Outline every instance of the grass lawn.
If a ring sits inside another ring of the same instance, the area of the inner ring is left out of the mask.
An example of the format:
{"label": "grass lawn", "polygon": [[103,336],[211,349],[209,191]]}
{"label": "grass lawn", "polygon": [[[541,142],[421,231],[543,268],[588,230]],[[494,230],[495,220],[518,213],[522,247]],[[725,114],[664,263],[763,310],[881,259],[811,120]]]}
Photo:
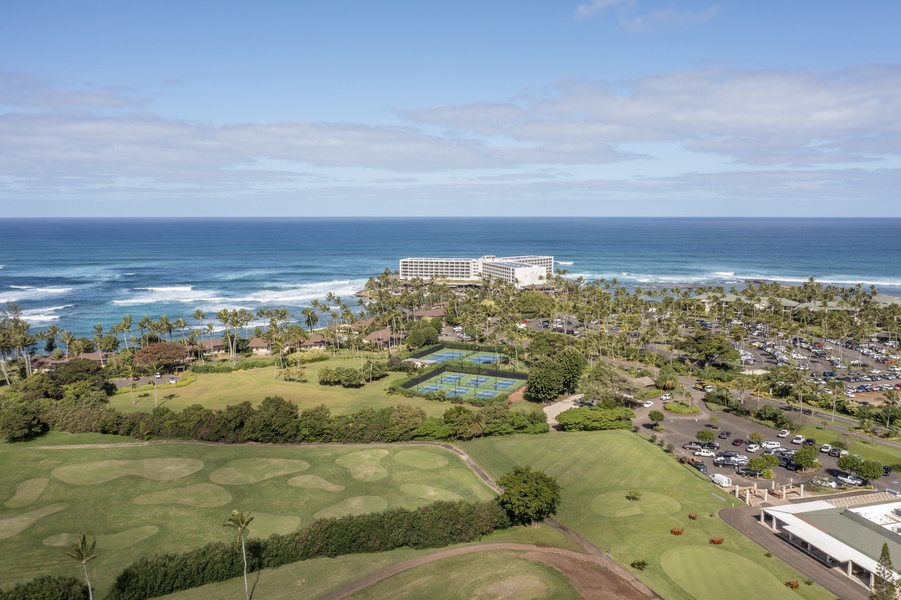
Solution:
{"label": "grass lawn", "polygon": [[[886,445],[876,438],[864,439],[857,436],[848,436],[850,443],[848,449],[851,454],[859,454],[864,460],[873,460],[885,465],[901,465],[901,449]],[[835,431],[825,430],[818,426],[809,423],[794,433],[816,440],[818,446],[827,443],[831,444],[841,438],[841,434]]]}
{"label": "grass lawn", "polygon": [[[253,514],[250,535],[263,537],[273,533],[287,533],[319,516],[335,516],[399,507],[413,508],[440,498],[487,500],[495,496],[455,454],[433,446],[212,446],[174,443],[144,446],[108,446],[115,436],[52,434],[31,443],[0,445],[0,580],[4,586],[42,574],[82,575],[80,565],[62,553],[65,546],[78,533],[97,536],[99,557],[90,563],[92,580],[102,595],[117,574],[140,555],[198,547],[207,542],[228,540],[230,534],[222,526],[232,508]],[[60,447],[85,441],[99,446],[90,448]]]}
{"label": "grass lawn", "polygon": [[[352,555],[303,561],[283,566],[275,570],[265,570],[260,574],[254,597],[270,600],[295,600],[299,598],[318,598],[369,575],[416,557],[434,553],[440,549],[416,550],[403,548],[385,553]],[[582,550],[557,531],[545,526],[537,527],[518,527],[487,536],[478,542],[514,542],[544,544],[578,551]],[[478,569],[478,576],[500,579],[507,567],[506,561],[498,560],[505,552],[471,554],[476,563],[456,565],[440,561],[435,565],[444,577],[456,576],[455,568],[464,568],[467,576],[474,576],[473,565]],[[166,600],[217,600],[228,597],[240,597],[243,592],[243,579],[237,578],[229,581],[212,584],[166,596]],[[472,598],[472,595],[454,596],[446,584],[439,594],[434,591],[434,580],[422,580],[430,589],[418,590],[415,584],[408,587],[412,598]],[[491,570],[479,566],[479,560],[492,560]],[[388,593],[374,597],[392,597]],[[489,599],[498,595],[482,596]]]}
{"label": "grass lawn", "polygon": [[[740,503],[690,468],[680,465],[656,446],[630,432],[617,431],[486,438],[458,444],[495,478],[516,465],[530,465],[556,477],[562,488],[563,499],[557,515],[559,521],[584,536],[627,568],[633,560],[647,560],[648,569],[634,574],[668,600],[725,597],[735,600],[769,598],[833,598],[821,587],[803,585],[797,590],[789,590],[782,582],[789,580],[804,580],[802,576],[774,558],[766,558],[764,550],[741,536],[714,515],[720,508]],[[625,495],[632,490],[642,491],[639,501],[626,500]],[[711,537],[722,537],[726,542],[718,547],[708,544]],[[684,528],[684,536],[670,534],[671,528]],[[688,519],[689,512],[699,515],[697,521]]]}
{"label": "grass lawn", "polygon": [[[218,374],[198,374],[195,382],[183,387],[161,388],[157,391],[157,401],[176,412],[195,403],[211,409],[218,409],[247,400],[256,406],[267,396],[279,396],[298,405],[301,410],[323,404],[327,405],[333,414],[348,414],[366,407],[379,408],[401,404],[411,405],[421,408],[430,416],[440,416],[448,408],[447,404],[428,401],[422,398],[408,398],[387,395],[386,390],[391,383],[405,378],[403,373],[390,373],[388,377],[356,389],[348,389],[337,386],[322,386],[318,384],[318,371],[323,367],[359,367],[359,362],[349,358],[339,358],[311,364],[306,367],[307,383],[287,382],[273,377],[274,372],[271,367]],[[132,404],[130,391],[110,397],[110,405],[124,412],[140,410],[151,411],[154,406],[154,391],[135,393],[136,404]]]}

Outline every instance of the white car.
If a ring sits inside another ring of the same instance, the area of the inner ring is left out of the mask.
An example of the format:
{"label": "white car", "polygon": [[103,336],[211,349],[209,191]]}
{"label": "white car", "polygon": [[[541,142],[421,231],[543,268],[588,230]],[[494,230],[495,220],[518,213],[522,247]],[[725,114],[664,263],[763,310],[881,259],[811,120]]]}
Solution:
{"label": "white car", "polygon": [[806,441],[806,437],[801,435],[796,435],[796,436],[792,438],[791,443],[796,444],[802,444]]}
{"label": "white car", "polygon": [[820,452],[823,453],[827,453],[831,451],[833,447],[829,444],[825,444],[820,447]]}
{"label": "white car", "polygon": [[859,486],[864,484],[864,480],[858,477],[851,475],[842,475],[835,478],[844,485],[851,486]]}
{"label": "white car", "polygon": [[822,477],[812,479],[812,484],[822,487],[830,488],[834,489],[838,487],[838,485],[835,480],[823,477]]}
{"label": "white car", "polygon": [[760,446],[766,450],[773,450],[781,448],[781,443],[776,441],[764,441]]}
{"label": "white car", "polygon": [[777,435],[777,437],[781,438],[785,438],[789,436],[791,432],[789,431],[791,430],[783,429]]}
{"label": "white car", "polygon": [[645,408],[650,408],[652,405],[653,407],[653,401],[649,401],[642,402],[642,406]]}
{"label": "white car", "polygon": [[670,393],[666,393],[662,395],[661,394],[660,399],[663,403],[664,402],[670,401],[672,399],[672,395]]}
{"label": "white car", "polygon": [[747,452],[752,453],[756,452],[760,450],[760,446],[752,443],[747,446],[746,449]]}
{"label": "white car", "polygon": [[714,457],[715,453],[712,451],[708,449],[703,449],[693,452],[694,456],[705,457]]}

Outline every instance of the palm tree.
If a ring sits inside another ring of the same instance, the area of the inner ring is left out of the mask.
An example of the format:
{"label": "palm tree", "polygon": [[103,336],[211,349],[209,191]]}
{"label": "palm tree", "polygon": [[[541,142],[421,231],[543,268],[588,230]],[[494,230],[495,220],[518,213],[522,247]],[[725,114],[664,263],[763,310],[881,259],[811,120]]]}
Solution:
{"label": "palm tree", "polygon": [[61,340],[66,344],[66,358],[69,359],[69,354],[70,346],[76,341],[77,337],[72,333],[67,330],[63,330],[59,332]]}
{"label": "palm tree", "polygon": [[832,422],[835,422],[835,417],[836,403],[840,394],[842,394],[847,390],[845,383],[837,379],[832,379],[825,385],[832,393]]}
{"label": "palm tree", "polygon": [[81,534],[78,538],[76,542],[69,542],[70,549],[64,552],[65,554],[82,563],[89,591],[89,599],[92,600],[93,596],[87,568],[87,563],[98,555],[94,553],[96,542],[96,537],[92,538],[90,544],[87,542],[85,534]]}
{"label": "palm tree", "polygon": [[236,547],[240,542],[243,560],[243,571],[245,590],[245,600],[249,600],[250,596],[247,579],[247,562],[245,540],[245,532],[253,518],[249,513],[245,515],[243,512],[233,509],[229,518],[223,526],[233,528],[236,533]]}

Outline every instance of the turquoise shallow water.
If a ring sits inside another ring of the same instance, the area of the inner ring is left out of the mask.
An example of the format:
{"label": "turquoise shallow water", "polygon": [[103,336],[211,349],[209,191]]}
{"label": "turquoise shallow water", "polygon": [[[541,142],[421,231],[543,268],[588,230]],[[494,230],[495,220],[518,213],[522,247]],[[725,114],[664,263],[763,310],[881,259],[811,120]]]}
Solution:
{"label": "turquoise shallow water", "polygon": [[551,254],[570,275],[588,279],[615,278],[628,285],[741,285],[742,279],[770,279],[799,283],[811,276],[827,284],[876,286],[884,293],[901,295],[901,219],[543,218],[445,218],[377,219],[0,219],[0,302],[18,302],[36,330],[52,324],[86,335],[98,321],[108,328],[128,313],[138,319],[144,314],[189,320],[197,307],[211,314],[222,308],[286,307],[295,315],[313,300],[332,292],[349,300],[371,275],[398,268],[398,259],[409,256],[458,256]]}

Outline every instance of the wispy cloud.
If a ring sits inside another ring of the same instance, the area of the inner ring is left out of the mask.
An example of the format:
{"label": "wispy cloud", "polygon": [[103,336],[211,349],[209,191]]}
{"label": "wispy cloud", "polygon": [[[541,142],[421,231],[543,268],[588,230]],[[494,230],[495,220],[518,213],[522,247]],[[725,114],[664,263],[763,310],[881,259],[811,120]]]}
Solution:
{"label": "wispy cloud", "polygon": [[49,109],[109,108],[113,109],[135,107],[146,104],[145,100],[132,98],[122,89],[80,89],[56,86],[32,74],[15,72],[0,71],[0,106]]}
{"label": "wispy cloud", "polygon": [[585,19],[593,17],[607,9],[618,6],[631,4],[633,0],[592,0],[588,3],[579,5],[576,10],[575,15],[576,19]]}
{"label": "wispy cloud", "polygon": [[639,15],[622,19],[622,24],[630,30],[638,32],[649,32],[661,29],[671,29],[706,23],[715,17],[719,11],[719,6],[715,5],[702,12],[683,12],[671,7],[661,10],[651,12],[645,15]]}

